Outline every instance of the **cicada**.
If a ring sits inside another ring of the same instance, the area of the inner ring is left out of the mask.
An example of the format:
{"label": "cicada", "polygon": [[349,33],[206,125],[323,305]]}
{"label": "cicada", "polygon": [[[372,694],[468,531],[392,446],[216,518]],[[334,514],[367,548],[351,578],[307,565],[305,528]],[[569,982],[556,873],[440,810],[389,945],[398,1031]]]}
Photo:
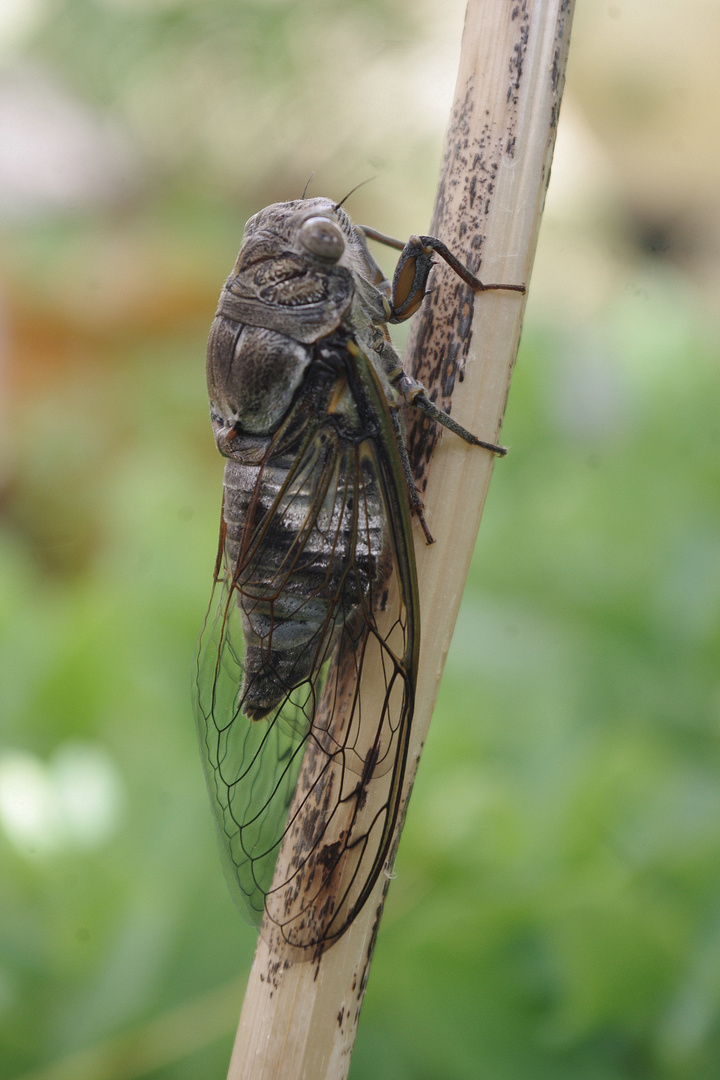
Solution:
{"label": "cicada", "polygon": [[[325,198],[305,198],[267,207],[248,220],[236,264],[221,293],[208,344],[207,375],[214,440],[226,460],[220,538],[212,596],[199,643],[196,664],[196,709],[204,767],[231,891],[253,921],[305,955],[317,954],[340,937],[364,905],[388,860],[399,809],[413,715],[420,637],[420,616],[411,517],[417,517],[430,543],[406,448],[400,407],[409,404],[471,443],[502,455],[503,448],[473,436],[434,405],[420,383],[405,373],[387,327],[411,317],[421,303],[435,253],[439,255],[475,290],[525,287],[481,284],[435,237],[412,237],[407,245],[352,222],[339,204]],[[392,284],[385,277],[368,248],[368,238],[402,250]]]}

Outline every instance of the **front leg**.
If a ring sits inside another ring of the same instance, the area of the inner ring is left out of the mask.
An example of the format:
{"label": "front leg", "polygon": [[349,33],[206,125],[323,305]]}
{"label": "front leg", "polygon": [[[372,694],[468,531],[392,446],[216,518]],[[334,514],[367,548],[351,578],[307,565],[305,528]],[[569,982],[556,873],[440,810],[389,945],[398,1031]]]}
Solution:
{"label": "front leg", "polygon": [[402,250],[393,276],[392,291],[387,322],[400,323],[412,316],[419,308],[425,295],[426,284],[434,262],[432,257],[435,252],[442,257],[461,279],[476,292],[495,290],[517,291],[523,294],[527,291],[524,284],[483,283],[464,266],[441,240],[430,236],[412,236],[406,244],[362,225],[362,231],[368,238]]}

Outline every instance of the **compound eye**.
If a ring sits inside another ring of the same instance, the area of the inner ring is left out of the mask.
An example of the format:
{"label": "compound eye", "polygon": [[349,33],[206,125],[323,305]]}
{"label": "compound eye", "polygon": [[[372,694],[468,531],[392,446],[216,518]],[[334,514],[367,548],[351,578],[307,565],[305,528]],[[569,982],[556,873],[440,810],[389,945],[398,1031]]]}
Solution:
{"label": "compound eye", "polygon": [[302,225],[299,231],[299,238],[302,245],[306,250],[320,258],[329,262],[336,262],[343,253],[345,244],[341,230],[336,224],[327,218],[318,216],[307,219]]}

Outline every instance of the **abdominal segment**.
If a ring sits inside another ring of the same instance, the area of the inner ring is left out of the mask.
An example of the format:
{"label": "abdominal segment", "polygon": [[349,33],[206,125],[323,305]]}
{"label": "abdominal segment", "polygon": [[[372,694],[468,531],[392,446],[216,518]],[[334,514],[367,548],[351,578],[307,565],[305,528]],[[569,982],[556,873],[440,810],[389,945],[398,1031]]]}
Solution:
{"label": "abdominal segment", "polygon": [[[225,567],[233,582],[236,601],[241,611],[244,642],[243,678],[238,705],[250,720],[261,720],[321,670],[344,633],[360,643],[386,576],[384,551],[387,545],[378,481],[371,460],[363,456],[360,442],[343,438],[331,424],[316,435],[301,462],[289,457],[272,458],[263,465],[244,465],[235,460],[226,461],[224,510],[226,526]],[[302,709],[311,720],[312,702]]]}

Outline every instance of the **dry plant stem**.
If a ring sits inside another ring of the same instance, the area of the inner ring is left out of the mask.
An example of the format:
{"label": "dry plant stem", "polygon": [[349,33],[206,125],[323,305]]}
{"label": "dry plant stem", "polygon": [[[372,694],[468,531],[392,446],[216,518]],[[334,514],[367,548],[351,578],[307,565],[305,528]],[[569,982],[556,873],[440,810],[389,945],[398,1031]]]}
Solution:
{"label": "dry plant stem", "polygon": [[[468,8],[455,98],[431,232],[445,242],[483,281],[529,282],[549,173],[566,64],[573,0],[471,0]],[[315,962],[299,962],[279,945],[259,940],[228,1075],[231,1080],[341,1080],[346,1077],[387,883],[384,877],[348,932]],[[444,434],[428,468],[437,433],[421,417],[410,430],[410,451],[424,495],[428,524],[438,543],[427,548],[418,528],[415,535],[420,591],[422,636],[416,708],[405,789],[408,798],[427,730],[468,567],[493,464],[493,455]],[[411,338],[405,364],[439,399],[461,423],[484,439],[497,439],[520,333],[524,299],[517,293],[489,292],[475,295],[444,266],[438,266],[431,294]]]}

